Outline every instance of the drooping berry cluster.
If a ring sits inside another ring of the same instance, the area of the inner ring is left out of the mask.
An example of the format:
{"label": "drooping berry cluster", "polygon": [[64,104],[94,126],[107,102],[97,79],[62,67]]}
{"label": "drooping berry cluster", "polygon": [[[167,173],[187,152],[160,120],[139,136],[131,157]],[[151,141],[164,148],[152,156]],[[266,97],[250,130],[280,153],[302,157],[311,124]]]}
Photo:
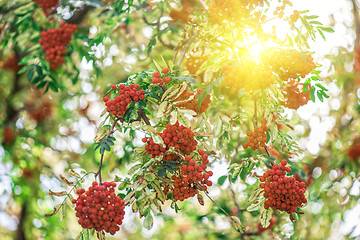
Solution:
{"label": "drooping berry cluster", "polygon": [[204,73],[205,72],[198,73],[198,71],[203,64],[209,59],[209,56],[195,56],[195,55],[196,49],[192,50],[186,59],[185,64],[186,69],[188,70],[190,74],[199,74],[200,77],[203,77]]}
{"label": "drooping berry cluster", "polygon": [[103,230],[113,235],[120,229],[119,225],[121,225],[125,214],[124,210],[124,206],[125,202],[120,197],[115,194],[116,183],[104,182],[103,185],[98,185],[98,182],[93,182],[91,187],[86,192],[83,188],[78,190],[77,189],[78,198],[71,201],[76,205],[75,209],[79,224],[84,228],[92,229],[93,227],[97,231],[101,231]]}
{"label": "drooping berry cluster", "polygon": [[189,92],[187,89],[181,93],[174,101],[175,102],[180,102],[174,105],[180,108],[189,109],[194,111],[198,114],[201,114],[207,110],[211,101],[211,95],[207,94],[201,103],[200,108],[199,107],[198,101],[197,97],[203,92],[203,89],[198,89],[196,93],[196,94]]}
{"label": "drooping berry cluster", "polygon": [[[143,138],[143,142],[148,144],[144,147],[148,154],[151,154],[153,158],[162,154],[167,151],[170,147],[174,147],[174,148],[179,150],[183,153],[189,153],[195,150],[197,145],[197,142],[194,137],[194,133],[188,128],[182,125],[179,125],[179,122],[177,122],[173,125],[167,124],[165,128],[162,133],[157,133],[162,139],[166,147],[162,147],[158,144],[156,144],[152,138],[146,139],[148,138]],[[178,157],[173,154],[169,154],[164,156],[164,160],[172,160]]]}
{"label": "drooping berry cluster", "polygon": [[260,146],[264,148],[267,140],[267,136],[265,132],[268,131],[268,127],[266,126],[267,120],[265,119],[264,118],[261,122],[262,124],[260,128],[256,127],[254,128],[254,132],[248,131],[247,134],[248,138],[249,136],[249,140],[244,144],[243,145],[244,149],[248,148],[250,146],[252,150],[255,150]]}
{"label": "drooping berry cluster", "polygon": [[45,9],[56,7],[58,4],[59,0],[32,0],[42,8],[44,9],[42,10],[47,10]]}
{"label": "drooping berry cluster", "polygon": [[46,53],[46,59],[50,64],[51,69],[58,69],[65,61],[64,57],[67,53],[65,47],[70,43],[72,36],[76,29],[76,25],[64,23],[60,23],[60,28],[50,29],[46,31],[41,31],[41,38],[39,42],[42,46],[43,51]]}
{"label": "drooping berry cluster", "polygon": [[255,7],[263,4],[264,0],[249,0],[245,1],[231,0],[215,0],[213,5],[209,8],[209,19],[211,23],[215,24],[219,24],[223,22],[225,20],[230,21],[230,22],[239,20],[243,18],[246,18]]}
{"label": "drooping berry cluster", "polygon": [[316,68],[316,64],[314,63],[312,55],[309,53],[305,53],[294,50],[282,49],[276,49],[273,51],[269,51],[267,59],[269,59],[268,63],[279,76],[283,81],[287,81],[289,79],[297,79],[300,75],[303,79],[307,75],[314,69]]}
{"label": "drooping berry cluster", "polygon": [[304,93],[303,90],[303,83],[299,83],[299,81],[294,79],[289,79],[286,86],[282,87],[282,91],[284,96],[285,101],[282,101],[281,104],[285,107],[292,109],[297,109],[301,106],[307,104],[310,99],[309,90],[311,86],[309,84],[308,87],[308,91]]}
{"label": "drooping berry cluster", "polygon": [[106,106],[107,106],[107,111],[117,117],[119,117],[123,115],[126,111],[128,109],[128,105],[133,101],[144,100],[145,96],[144,97],[145,91],[144,89],[139,90],[140,86],[138,84],[134,85],[135,84],[130,84],[129,86],[123,85],[125,84],[120,84],[119,86],[115,85],[112,85],[112,90],[119,94],[112,99],[107,98],[109,97],[104,97],[103,100],[104,101]]}
{"label": "drooping berry cluster", "polygon": [[169,73],[169,68],[165,67],[162,70],[162,71],[164,75],[162,77],[160,73],[161,72],[155,72],[153,75],[152,83],[155,84],[163,85],[165,83],[169,83],[171,79],[170,78],[170,77],[165,75],[168,73]]}
{"label": "drooping berry cluster", "polygon": [[175,181],[172,189],[173,197],[175,201],[179,200],[182,201],[188,198],[193,197],[200,191],[206,191],[208,186],[212,186],[212,182],[208,178],[213,175],[212,171],[206,171],[207,164],[209,163],[208,156],[203,150],[199,150],[198,152],[201,157],[198,162],[190,157],[190,155],[186,155],[184,163],[181,166],[181,173],[179,176],[173,175],[171,179]]}
{"label": "drooping berry cluster", "polygon": [[172,8],[170,12],[169,11],[169,16],[173,19],[169,21],[172,23],[177,23],[177,25],[189,23],[193,18],[193,9],[192,4],[196,1],[186,0],[185,0],[181,9],[179,10]]}
{"label": "drooping berry cluster", "polygon": [[260,178],[261,183],[260,187],[264,189],[264,197],[268,199],[264,203],[264,208],[267,209],[271,207],[277,209],[281,211],[285,211],[290,214],[293,212],[295,212],[297,207],[301,207],[307,200],[304,195],[305,191],[305,183],[297,181],[294,177],[286,177],[285,174],[291,172],[291,168],[287,167],[287,160],[282,160],[280,165],[274,165],[271,170],[269,170],[263,174]]}

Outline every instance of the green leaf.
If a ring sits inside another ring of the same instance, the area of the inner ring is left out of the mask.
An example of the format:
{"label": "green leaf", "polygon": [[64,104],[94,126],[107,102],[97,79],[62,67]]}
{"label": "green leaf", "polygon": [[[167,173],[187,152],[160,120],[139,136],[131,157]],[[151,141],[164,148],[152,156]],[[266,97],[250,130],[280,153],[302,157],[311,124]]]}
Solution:
{"label": "green leaf", "polygon": [[160,169],[158,172],[158,176],[161,177],[165,176],[166,172],[166,170],[164,169]]}
{"label": "green leaf", "polygon": [[323,31],[331,33],[334,33],[334,30],[330,27],[322,27],[320,26],[316,28],[323,30],[321,31]]}
{"label": "green leaf", "polygon": [[156,177],[154,173],[147,173],[149,174],[145,175],[145,179],[149,182],[150,182],[154,181]]}
{"label": "green leaf", "polygon": [[227,177],[228,176],[224,175],[218,178],[218,183],[219,185],[223,185]]}
{"label": "green leaf", "polygon": [[35,71],[34,68],[31,68],[27,73],[27,79],[30,83],[32,79],[33,79]]}
{"label": "green leaf", "polygon": [[144,222],[143,223],[144,228],[148,229],[149,231],[153,226],[153,218],[151,214],[148,214],[145,218]]}
{"label": "green leaf", "polygon": [[234,228],[235,229],[239,232],[244,233],[245,231],[244,227],[240,220],[237,216],[230,216],[232,220],[231,223]]}
{"label": "green leaf", "polygon": [[311,80],[309,77],[305,82],[303,86],[303,93],[306,93],[308,90],[308,86],[311,82]]}
{"label": "green leaf", "polygon": [[319,91],[318,90],[317,95],[318,97],[321,102],[323,102],[323,97],[321,92]]}
{"label": "green leaf", "polygon": [[315,88],[313,85],[310,89],[310,98],[312,102],[315,102]]}
{"label": "green leaf", "polygon": [[261,217],[261,221],[260,221],[263,228],[267,228],[270,224],[271,218],[272,220],[272,215],[273,211],[270,207],[269,209],[266,209],[262,212]]}

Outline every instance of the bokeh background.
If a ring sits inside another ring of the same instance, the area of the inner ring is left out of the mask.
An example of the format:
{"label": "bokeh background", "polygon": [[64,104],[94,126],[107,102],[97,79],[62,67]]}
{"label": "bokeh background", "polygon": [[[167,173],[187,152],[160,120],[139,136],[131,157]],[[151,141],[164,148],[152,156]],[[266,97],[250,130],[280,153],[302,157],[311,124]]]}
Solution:
{"label": "bokeh background", "polygon": [[[47,191],[68,191],[58,178],[59,174],[67,175],[67,169],[96,171],[100,159],[94,152],[93,142],[102,119],[100,115],[103,110],[102,95],[109,86],[124,79],[130,74],[147,68],[152,62],[147,58],[145,49],[153,33],[153,28],[142,21],[142,16],[129,17],[121,17],[113,37],[106,39],[93,48],[92,55],[103,74],[99,76],[94,75],[94,60],[76,59],[80,63],[79,82],[74,85],[65,82],[66,91],[44,94],[28,83],[25,77],[17,74],[3,64],[14,54],[10,48],[1,48],[0,93],[2,101],[0,108],[0,118],[2,137],[0,148],[0,239],[73,239],[81,230],[71,208],[50,218],[43,217],[65,199],[49,196]],[[360,77],[359,73],[360,49],[356,23],[360,18],[358,11],[360,0],[293,0],[293,6],[299,10],[308,10],[315,15],[319,15],[319,21],[333,28],[335,32],[327,35],[326,40],[319,38],[309,43],[316,61],[322,65],[320,75],[329,91],[330,98],[320,102],[310,102],[296,111],[285,109],[283,116],[290,120],[295,128],[288,133],[297,139],[303,152],[292,161],[302,160],[313,178],[313,183],[309,188],[308,203],[300,220],[294,225],[284,216],[280,216],[274,230],[255,236],[248,236],[249,239],[360,239],[360,202],[359,159],[349,158],[349,149],[360,145]],[[168,205],[154,220],[154,227],[150,230],[143,229],[140,219],[128,209],[120,232],[113,239],[232,239],[230,224],[217,208],[208,199],[203,207],[194,200],[189,200],[182,204],[183,211],[176,214]],[[110,180],[116,176],[123,177],[131,166],[131,153],[134,148],[141,145],[141,134],[133,141],[126,135],[116,133],[117,143],[104,167],[104,173]],[[231,211],[235,205],[228,198],[235,199],[243,209],[246,205],[243,190],[257,183],[254,177],[248,176],[245,183],[240,181],[233,185],[228,182],[211,188],[210,195],[225,209]],[[89,14],[81,23],[88,29],[90,35],[95,35],[103,27],[101,18],[97,19],[96,11]],[[226,173],[229,164],[225,160],[213,163],[214,181]],[[57,11],[65,20],[71,18],[74,9],[58,7]],[[159,55],[170,56],[171,52],[166,46],[161,44],[153,50]],[[252,220],[247,225],[249,230],[257,228],[258,221]],[[75,7],[82,7],[85,1],[69,1]],[[88,186],[93,179],[89,177],[83,185]],[[170,6],[179,7],[176,2]],[[281,35],[281,25],[278,31]]]}

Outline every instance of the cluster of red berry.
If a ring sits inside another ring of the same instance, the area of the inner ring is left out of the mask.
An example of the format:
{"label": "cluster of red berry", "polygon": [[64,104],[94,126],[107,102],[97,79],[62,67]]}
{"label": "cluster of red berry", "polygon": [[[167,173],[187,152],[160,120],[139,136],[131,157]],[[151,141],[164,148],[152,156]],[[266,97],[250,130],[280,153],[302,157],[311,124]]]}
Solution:
{"label": "cluster of red berry", "polygon": [[194,10],[193,6],[192,6],[195,1],[189,0],[184,0],[182,8],[179,10],[172,8],[170,12],[169,13],[169,17],[171,17],[173,19],[169,22],[173,23],[177,22],[178,25],[183,24],[189,23],[192,20],[193,16],[193,10]]}
{"label": "cluster of red berry", "polygon": [[[144,147],[148,154],[151,154],[153,158],[162,154],[167,151],[170,147],[174,147],[174,148],[179,150],[183,153],[190,153],[196,149],[197,142],[194,137],[194,133],[188,128],[182,125],[179,125],[179,122],[177,122],[173,125],[167,124],[165,128],[162,133],[157,133],[163,140],[167,148],[162,147],[158,144],[155,143],[151,137],[148,139],[143,137],[142,141],[148,144]],[[171,154],[164,156],[164,160],[174,160],[178,156]]]}
{"label": "cluster of red berry", "polygon": [[312,86],[308,85],[308,91],[304,93],[303,90],[303,83],[298,83],[300,82],[294,79],[289,79],[286,83],[289,85],[282,87],[282,93],[283,91],[285,101],[282,101],[281,104],[285,107],[292,109],[297,109],[301,106],[307,104],[310,99],[309,91],[311,87]]}
{"label": "cluster of red berry", "polygon": [[171,179],[175,181],[172,190],[173,196],[175,201],[179,200],[182,201],[188,198],[193,197],[200,191],[206,191],[208,186],[212,186],[212,182],[208,178],[213,175],[212,171],[206,172],[206,167],[209,162],[208,155],[204,153],[204,150],[198,150],[198,152],[201,157],[198,163],[188,155],[185,158],[184,164],[181,167],[181,173],[179,176],[173,175]]}
{"label": "cluster of red berry", "polygon": [[[170,81],[170,77],[166,76],[163,75],[163,78],[161,78],[161,76],[160,72],[155,72],[153,75],[152,83],[155,84],[163,85],[165,83],[169,83]],[[165,67],[162,70],[163,74],[166,74],[169,73],[169,68]]]}
{"label": "cluster of red berry", "polygon": [[263,174],[260,178],[261,183],[260,187],[264,189],[264,197],[268,199],[264,203],[264,208],[267,209],[271,207],[275,209],[289,213],[295,212],[297,207],[301,207],[307,200],[304,195],[305,191],[305,183],[297,181],[294,177],[285,177],[286,172],[291,172],[291,168],[287,167],[287,160],[282,160],[280,165],[274,165],[271,170],[269,170]]}
{"label": "cluster of red berry", "polygon": [[307,75],[314,69],[316,68],[316,64],[313,61],[313,56],[309,53],[305,53],[294,50],[277,49],[268,53],[273,57],[270,58],[269,64],[274,70],[274,71],[278,73],[280,78],[285,81],[289,79],[297,79],[300,75],[303,79]]}
{"label": "cluster of red berry", "polygon": [[[186,69],[188,70],[190,74],[197,74],[198,71],[203,64],[208,60],[209,56],[194,56],[191,54],[186,58],[185,65]],[[204,72],[198,74],[200,75],[198,76],[203,77],[204,73]]]}
{"label": "cluster of red berry", "polygon": [[42,46],[43,51],[46,53],[46,59],[50,64],[51,69],[56,69],[60,67],[65,61],[64,57],[67,53],[65,47],[70,43],[72,36],[76,29],[76,25],[64,23],[60,23],[60,28],[50,29],[46,31],[41,31],[41,38],[39,42]]}
{"label": "cluster of red berry", "polygon": [[32,0],[42,8],[44,9],[42,10],[47,10],[45,9],[56,7],[58,4],[59,0]]}
{"label": "cluster of red berry", "polygon": [[97,231],[101,231],[103,230],[113,235],[120,229],[119,225],[121,225],[125,214],[124,210],[124,206],[125,202],[120,197],[115,194],[116,183],[104,182],[103,185],[98,185],[98,182],[93,182],[91,187],[86,192],[83,188],[78,190],[77,189],[78,198],[71,201],[76,205],[75,209],[79,224],[84,228],[92,229],[93,227]]}
{"label": "cluster of red berry", "polygon": [[267,140],[267,136],[265,132],[268,131],[268,127],[266,126],[267,120],[265,119],[264,118],[261,122],[262,124],[260,128],[256,127],[254,128],[254,132],[248,131],[247,134],[248,138],[249,136],[249,140],[244,144],[243,145],[244,149],[248,148],[250,146],[252,150],[255,150],[260,146],[264,148]]}
{"label": "cluster of red berry", "polygon": [[175,102],[180,102],[174,105],[180,108],[189,109],[194,111],[198,114],[201,114],[207,110],[211,101],[211,95],[209,94],[208,93],[201,103],[200,108],[199,108],[198,104],[198,100],[195,98],[198,96],[203,92],[203,89],[198,89],[196,93],[196,94],[190,92],[189,93],[187,89],[181,93],[174,101]]}
{"label": "cluster of red berry", "polygon": [[123,84],[118,85],[120,86],[114,85],[112,85],[112,90],[114,91],[118,91],[119,95],[116,96],[112,99],[107,98],[109,97],[104,97],[103,100],[104,101],[106,106],[107,106],[107,111],[117,117],[121,116],[125,113],[128,108],[128,104],[129,104],[133,101],[144,100],[145,96],[144,97],[145,91],[144,89],[138,90],[141,87],[137,84],[135,85],[130,83],[129,87]]}

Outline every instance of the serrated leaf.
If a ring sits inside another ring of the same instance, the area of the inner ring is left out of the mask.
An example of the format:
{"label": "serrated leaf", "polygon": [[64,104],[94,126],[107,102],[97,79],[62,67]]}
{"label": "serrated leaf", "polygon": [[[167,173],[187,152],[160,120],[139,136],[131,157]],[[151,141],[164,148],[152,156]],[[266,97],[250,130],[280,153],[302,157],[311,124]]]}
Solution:
{"label": "serrated leaf", "polygon": [[166,90],[162,96],[161,101],[162,103],[166,97],[167,99],[167,97],[171,92],[173,95],[174,90],[176,86],[174,85],[172,86]]}
{"label": "serrated leaf", "polygon": [[232,219],[231,223],[234,229],[235,229],[239,232],[244,233],[245,231],[244,227],[239,218],[235,216],[230,216],[231,220]]}
{"label": "serrated leaf", "polygon": [[148,229],[149,231],[153,226],[153,218],[151,214],[148,214],[145,218],[143,224],[144,228]]}
{"label": "serrated leaf", "polygon": [[265,209],[261,214],[261,219],[260,221],[263,228],[267,228],[270,224],[271,218],[272,220],[272,215],[273,211],[272,208],[268,208],[270,209]]}
{"label": "serrated leaf", "polygon": [[174,125],[177,121],[178,120],[177,117],[177,111],[172,111],[170,115],[170,122],[168,122],[172,125]]}
{"label": "serrated leaf", "polygon": [[266,199],[265,198],[261,198],[263,199],[257,201],[253,203],[249,206],[248,206],[246,210],[250,212],[253,211],[255,211],[261,208],[262,206],[262,205]]}
{"label": "serrated leaf", "polygon": [[145,175],[145,179],[149,182],[150,182],[154,181],[156,177],[154,173],[147,173],[149,174]]}
{"label": "serrated leaf", "polygon": [[34,68],[31,68],[27,73],[27,79],[30,83],[32,79],[33,79],[35,71]]}
{"label": "serrated leaf", "polygon": [[65,191],[58,192],[54,192],[49,189],[49,195],[58,196],[66,196],[67,194],[67,192]]}
{"label": "serrated leaf", "polygon": [[130,168],[128,172],[129,175],[133,175],[142,165],[140,162],[139,164],[137,164]]}
{"label": "serrated leaf", "polygon": [[251,203],[258,198],[258,197],[264,190],[261,188],[259,188],[255,190],[249,198],[248,202],[249,201]]}
{"label": "serrated leaf", "polygon": [[53,216],[57,213],[58,213],[60,209],[63,205],[61,204],[59,204],[55,206],[52,212],[53,213],[47,214],[45,214],[45,217],[49,217]]}
{"label": "serrated leaf", "polygon": [[203,196],[199,193],[198,192],[197,197],[198,201],[200,205],[204,206],[204,200]]}
{"label": "serrated leaf", "polygon": [[315,102],[315,88],[313,85],[310,89],[310,93],[309,93],[311,101],[314,102]]}
{"label": "serrated leaf", "polygon": [[165,201],[165,195],[163,191],[161,189],[160,185],[155,181],[154,180],[151,184],[157,193],[158,194],[158,198],[163,202]]}
{"label": "serrated leaf", "polygon": [[159,107],[157,114],[157,118],[161,118],[163,115],[165,110],[168,105],[168,102],[166,101],[164,102],[162,102]]}
{"label": "serrated leaf", "polygon": [[74,186],[75,184],[75,183],[70,181],[63,176],[61,175],[59,175],[59,179],[65,184],[69,186]]}
{"label": "serrated leaf", "polygon": [[166,170],[164,169],[160,169],[158,172],[158,176],[161,177],[165,176],[166,172]]}
{"label": "serrated leaf", "polygon": [[78,178],[81,178],[80,174],[79,174],[73,170],[71,169],[69,169],[68,172],[71,176]]}

